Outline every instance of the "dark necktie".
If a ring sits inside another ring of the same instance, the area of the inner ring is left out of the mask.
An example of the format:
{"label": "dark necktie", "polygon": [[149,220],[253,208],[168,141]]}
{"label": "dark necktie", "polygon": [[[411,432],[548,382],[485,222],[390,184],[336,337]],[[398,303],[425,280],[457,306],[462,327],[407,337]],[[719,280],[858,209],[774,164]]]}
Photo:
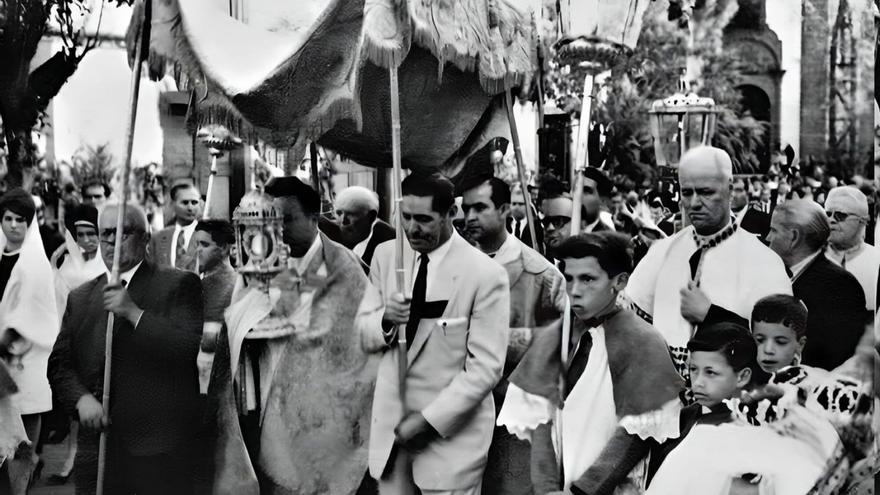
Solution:
{"label": "dark necktie", "polygon": [[516,220],[515,225],[515,237],[519,239],[522,236],[521,223],[519,220]]}
{"label": "dark necktie", "polygon": [[566,378],[564,384],[564,400],[568,396],[585,370],[587,365],[590,352],[592,347],[593,341],[591,334],[587,330],[581,337],[578,345],[573,355],[572,355],[566,371]]}
{"label": "dark necktie", "polygon": [[184,264],[183,260],[186,253],[185,236],[182,230],[178,233],[176,249],[175,267],[181,269],[182,269]]}
{"label": "dark necktie", "polygon": [[420,263],[416,278],[413,287],[409,319],[406,325],[406,344],[408,350],[411,345],[420,321],[423,308],[425,303],[427,279],[427,271],[429,259],[425,253],[420,256]]}
{"label": "dark necktie", "polygon": [[691,280],[695,280],[701,259],[704,254],[706,250],[705,248],[698,248],[698,250],[692,254],[689,260],[690,272],[691,276]]}

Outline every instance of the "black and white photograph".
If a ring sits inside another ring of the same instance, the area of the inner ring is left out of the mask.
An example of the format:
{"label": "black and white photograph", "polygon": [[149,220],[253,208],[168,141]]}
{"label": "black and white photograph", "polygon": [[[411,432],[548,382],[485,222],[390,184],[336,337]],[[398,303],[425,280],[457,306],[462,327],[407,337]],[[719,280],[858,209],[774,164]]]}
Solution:
{"label": "black and white photograph", "polygon": [[880,181],[880,100],[876,84],[880,0],[0,0],[0,495],[880,495]]}

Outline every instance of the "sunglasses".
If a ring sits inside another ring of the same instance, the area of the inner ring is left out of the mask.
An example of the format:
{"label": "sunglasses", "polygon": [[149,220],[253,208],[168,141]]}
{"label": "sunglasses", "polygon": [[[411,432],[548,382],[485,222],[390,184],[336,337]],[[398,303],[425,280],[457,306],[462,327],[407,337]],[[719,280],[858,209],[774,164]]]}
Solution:
{"label": "sunglasses", "polygon": [[827,211],[826,213],[829,219],[832,219],[838,222],[842,222],[846,221],[849,217],[856,216],[855,214],[838,211]]}
{"label": "sunglasses", "polygon": [[546,228],[552,226],[557,229],[561,228],[563,226],[571,221],[571,218],[566,216],[546,216],[541,221],[542,225]]}

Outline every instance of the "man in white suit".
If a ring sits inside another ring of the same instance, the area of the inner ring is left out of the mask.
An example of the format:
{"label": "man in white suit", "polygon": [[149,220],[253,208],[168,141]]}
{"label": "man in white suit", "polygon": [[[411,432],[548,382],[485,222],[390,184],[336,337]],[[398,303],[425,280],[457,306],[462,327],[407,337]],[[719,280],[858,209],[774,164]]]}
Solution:
{"label": "man in white suit", "polygon": [[[508,344],[509,292],[506,270],[456,234],[451,223],[456,211],[452,183],[439,173],[415,173],[403,180],[401,211],[408,243],[404,243],[404,289],[397,291],[393,240],[379,245],[372,261],[371,280],[375,288],[373,302],[361,305],[361,313],[368,315],[359,328],[366,351],[382,354],[374,396],[369,449],[370,474],[377,479],[381,495],[400,493],[404,486],[417,489],[423,494],[478,495],[494,428],[494,403],[491,391],[501,377]],[[406,408],[401,405],[399,397],[397,330],[407,333]],[[401,460],[401,448],[408,452],[412,473]]]}

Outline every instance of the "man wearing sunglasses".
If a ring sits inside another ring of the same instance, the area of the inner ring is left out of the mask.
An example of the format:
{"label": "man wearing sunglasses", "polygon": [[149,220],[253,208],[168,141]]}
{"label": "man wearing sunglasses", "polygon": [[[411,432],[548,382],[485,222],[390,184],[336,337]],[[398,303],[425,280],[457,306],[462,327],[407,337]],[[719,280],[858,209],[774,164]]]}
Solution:
{"label": "man wearing sunglasses", "polygon": [[878,279],[878,271],[880,271],[880,249],[865,243],[865,232],[869,217],[868,199],[857,187],[847,186],[830,189],[825,204],[825,208],[831,227],[829,245],[825,252],[827,257],[854,275],[862,286],[866,297],[866,309],[872,312],[876,309],[876,295]]}

